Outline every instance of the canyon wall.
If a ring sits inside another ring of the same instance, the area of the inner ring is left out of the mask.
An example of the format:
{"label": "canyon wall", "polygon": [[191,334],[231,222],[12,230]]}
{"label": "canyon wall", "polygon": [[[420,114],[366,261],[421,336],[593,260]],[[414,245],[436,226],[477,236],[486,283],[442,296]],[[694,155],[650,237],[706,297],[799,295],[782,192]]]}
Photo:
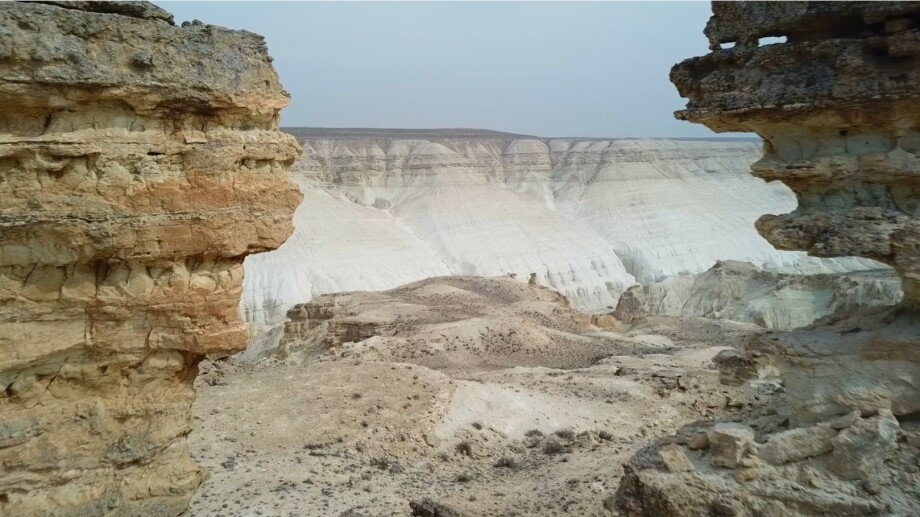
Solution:
{"label": "canyon wall", "polygon": [[300,153],[295,139],[278,131],[279,112],[288,102],[261,36],[193,22],[175,27],[170,14],[147,2],[0,3],[0,286],[0,515],[179,515],[206,474],[190,460],[185,441],[191,427],[192,382],[204,355],[233,353],[245,348],[249,334],[239,311],[245,255],[277,248],[292,231],[291,214],[302,198],[285,170]]}
{"label": "canyon wall", "polygon": [[815,274],[802,275],[763,270],[750,263],[731,261],[720,261],[707,271],[694,275],[668,277],[662,281],[630,287],[620,299],[613,316],[625,323],[632,323],[650,315],[714,318],[753,323],[768,329],[788,330],[806,326],[825,316],[845,315],[862,310],[899,304],[903,296],[900,279],[892,269],[864,270],[841,273]]}
{"label": "canyon wall", "polygon": [[868,261],[812,259],[801,252],[779,252],[755,232],[753,222],[763,213],[793,210],[796,200],[788,188],[751,177],[747,171],[760,152],[761,142],[730,140],[621,139],[617,140],[549,139],[477,130],[336,130],[289,129],[304,145],[304,156],[294,164],[293,172],[306,199],[295,214],[295,235],[276,252],[248,258],[245,299],[249,320],[259,322],[281,317],[289,306],[328,292],[386,289],[427,277],[453,274],[483,276],[514,275],[522,282],[535,272],[539,283],[565,294],[577,308],[590,312],[610,312],[625,289],[637,282],[648,283],[667,276],[703,272],[720,259],[744,260],[769,269],[791,272],[829,272],[879,266]]}
{"label": "canyon wall", "polygon": [[[696,454],[679,445],[651,447],[627,464],[620,494],[627,515],[917,515],[920,510],[920,311],[920,201],[920,113],[916,99],[920,90],[920,4],[913,2],[715,2],[706,31],[712,52],[674,66],[670,77],[689,104],[676,116],[721,131],[754,131],[764,139],[764,156],[751,167],[757,177],[786,184],[796,195],[798,206],[788,214],[765,215],[757,221],[757,230],[779,249],[802,250],[819,257],[863,256],[891,265],[903,281],[903,302],[825,320],[792,332],[768,332],[751,338],[742,349],[723,352],[715,359],[725,383],[771,383],[784,394],[776,405],[738,411],[724,422],[694,422],[684,432],[701,437],[693,443],[682,441]],[[785,42],[761,45],[766,37],[786,37]]]}

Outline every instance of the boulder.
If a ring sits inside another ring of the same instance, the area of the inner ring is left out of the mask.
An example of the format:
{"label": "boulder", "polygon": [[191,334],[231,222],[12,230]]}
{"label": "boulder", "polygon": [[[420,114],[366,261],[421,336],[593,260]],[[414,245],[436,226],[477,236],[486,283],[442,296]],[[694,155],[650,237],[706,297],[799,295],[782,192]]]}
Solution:
{"label": "boulder", "polygon": [[681,472],[689,472],[695,470],[693,463],[689,459],[681,446],[674,444],[670,444],[661,448],[658,452],[660,458],[670,472],[676,473]]}
{"label": "boulder", "polygon": [[771,435],[765,444],[761,445],[759,449],[759,457],[766,462],[775,465],[795,462],[830,452],[833,448],[831,441],[837,433],[830,425],[817,425],[813,426],[792,429],[779,433]]}
{"label": "boulder", "polygon": [[710,453],[714,464],[721,467],[734,468],[742,466],[742,462],[746,457],[757,454],[757,448],[754,430],[745,425],[734,423],[718,423],[712,429],[708,430],[707,435],[710,446]]}
{"label": "boulder", "polygon": [[856,479],[867,480],[871,478],[896,447],[899,428],[899,424],[890,411],[882,411],[878,416],[862,419],[851,426],[839,432],[831,442],[833,449],[828,462],[830,469],[839,476],[845,479],[852,480]]}

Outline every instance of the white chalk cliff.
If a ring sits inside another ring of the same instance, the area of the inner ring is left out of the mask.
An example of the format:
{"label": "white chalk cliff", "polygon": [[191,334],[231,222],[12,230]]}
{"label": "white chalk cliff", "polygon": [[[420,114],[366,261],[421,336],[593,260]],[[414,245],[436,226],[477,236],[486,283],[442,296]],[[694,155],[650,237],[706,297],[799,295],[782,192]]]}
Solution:
{"label": "white chalk cliff", "polygon": [[719,260],[743,260],[767,269],[789,272],[830,272],[878,266],[863,259],[814,259],[800,252],[778,251],[757,234],[752,223],[763,213],[786,213],[797,205],[791,190],[779,183],[769,184],[748,174],[750,164],[761,154],[759,141],[639,139],[598,140],[529,138],[499,133],[425,132],[362,130],[329,133],[294,129],[305,151],[292,170],[305,198],[295,215],[295,234],[275,252],[247,257],[245,304],[249,321],[265,321],[270,313],[281,314],[290,306],[328,292],[386,289],[426,277],[454,274],[481,276],[516,274],[522,282],[535,272],[539,282],[565,294],[577,308],[591,312],[611,311],[621,293],[632,284],[653,282],[668,276],[703,272]]}
{"label": "white chalk cliff", "polygon": [[699,274],[669,277],[659,282],[633,286],[620,298],[614,316],[622,322],[630,323],[649,315],[700,317],[748,322],[770,329],[788,330],[806,326],[825,316],[850,314],[857,311],[896,305],[903,299],[901,280],[892,268],[831,274],[789,274],[762,270],[749,263],[730,261],[720,261],[707,271]]}

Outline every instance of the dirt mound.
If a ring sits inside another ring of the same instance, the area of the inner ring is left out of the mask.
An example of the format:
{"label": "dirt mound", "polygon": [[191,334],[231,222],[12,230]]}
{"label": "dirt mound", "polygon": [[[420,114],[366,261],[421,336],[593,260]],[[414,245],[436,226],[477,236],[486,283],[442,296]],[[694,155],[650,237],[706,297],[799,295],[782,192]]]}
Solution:
{"label": "dirt mound", "polygon": [[[328,295],[296,309],[283,350],[284,358],[249,364],[230,358],[203,365],[195,416],[199,426],[190,439],[198,460],[213,472],[193,505],[193,515],[248,515],[257,510],[270,515],[399,515],[447,509],[458,515],[607,515],[623,464],[636,451],[687,422],[718,417],[728,408],[747,407],[766,395],[754,389],[719,385],[712,357],[750,332],[763,332],[755,327],[721,322],[658,318],[641,328],[619,330],[612,320],[579,314],[554,291],[505,279],[450,277],[425,280],[380,293],[359,292]],[[674,342],[683,330],[690,337]]]}

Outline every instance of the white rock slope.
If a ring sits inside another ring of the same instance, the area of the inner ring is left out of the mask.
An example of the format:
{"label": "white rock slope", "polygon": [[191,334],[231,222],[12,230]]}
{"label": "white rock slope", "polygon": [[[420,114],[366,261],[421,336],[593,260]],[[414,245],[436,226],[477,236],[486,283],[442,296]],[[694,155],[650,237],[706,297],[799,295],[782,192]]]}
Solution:
{"label": "white rock slope", "polygon": [[426,277],[451,274],[486,276],[514,274],[523,282],[534,272],[540,282],[568,296],[576,307],[592,312],[609,311],[627,287],[672,275],[699,273],[721,259],[744,260],[769,269],[796,272],[831,272],[861,267],[859,260],[817,260],[797,252],[778,252],[754,231],[753,221],[763,213],[786,213],[795,207],[795,198],[784,185],[768,185],[747,172],[761,150],[758,142],[649,139],[594,140],[576,139],[543,139],[491,132],[356,130],[343,131],[293,130],[305,147],[294,171],[305,197],[295,216],[296,233],[277,251],[246,259],[246,305],[250,321],[265,321],[273,306],[278,313],[293,304],[327,292],[385,289]]}
{"label": "white rock slope", "polygon": [[760,270],[750,263],[730,261],[720,261],[707,271],[694,275],[669,277],[659,282],[631,287],[620,299],[614,315],[621,321],[629,323],[649,315],[656,315],[715,318],[754,323],[764,328],[786,330],[810,325],[818,319],[826,316],[895,305],[903,298],[900,279],[892,268],[833,274],[799,275]]}

